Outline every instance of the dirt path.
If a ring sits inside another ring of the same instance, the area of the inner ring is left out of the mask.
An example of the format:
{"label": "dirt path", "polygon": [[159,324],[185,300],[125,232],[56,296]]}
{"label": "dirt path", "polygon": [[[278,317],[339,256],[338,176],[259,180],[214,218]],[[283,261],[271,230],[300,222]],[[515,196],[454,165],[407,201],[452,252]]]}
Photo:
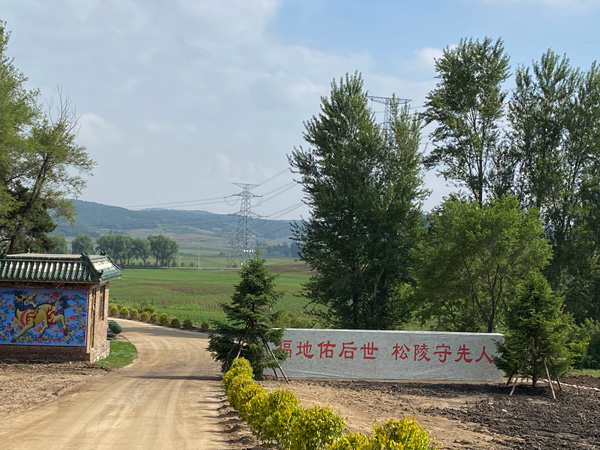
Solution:
{"label": "dirt path", "polygon": [[125,448],[130,449],[182,449],[215,450],[236,448],[229,442],[231,438],[224,428],[222,414],[224,404],[218,368],[206,351],[207,339],[199,334],[164,328],[131,321],[122,321],[123,335],[138,348],[138,357],[132,366],[98,377],[91,377],[79,392],[72,392],[53,401],[23,412],[13,408],[13,412],[3,417],[0,433],[0,447],[5,450],[102,449]]}

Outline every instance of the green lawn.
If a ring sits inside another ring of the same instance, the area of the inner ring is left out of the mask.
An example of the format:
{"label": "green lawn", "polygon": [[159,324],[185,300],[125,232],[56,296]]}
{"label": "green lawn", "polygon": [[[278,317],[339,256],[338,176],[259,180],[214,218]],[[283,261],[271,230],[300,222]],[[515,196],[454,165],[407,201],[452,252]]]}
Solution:
{"label": "green lawn", "polygon": [[[149,305],[154,307],[158,313],[164,313],[177,317],[182,321],[188,317],[195,325],[205,321],[221,320],[225,317],[221,307],[222,303],[229,302],[234,291],[234,287],[240,280],[238,270],[232,269],[199,270],[195,269],[124,269],[123,278],[110,282],[110,305],[135,307],[141,310],[142,305]],[[298,296],[302,284],[308,281],[309,273],[305,265],[288,258],[269,261],[269,269],[277,275],[276,286],[283,294],[275,309],[287,311],[299,316],[303,316],[303,308],[307,304],[307,300]]]}
{"label": "green lawn", "polygon": [[102,360],[95,362],[94,365],[106,368],[115,369],[124,367],[132,363],[137,354],[137,350],[134,345],[127,341],[110,341],[110,353],[108,357]]}

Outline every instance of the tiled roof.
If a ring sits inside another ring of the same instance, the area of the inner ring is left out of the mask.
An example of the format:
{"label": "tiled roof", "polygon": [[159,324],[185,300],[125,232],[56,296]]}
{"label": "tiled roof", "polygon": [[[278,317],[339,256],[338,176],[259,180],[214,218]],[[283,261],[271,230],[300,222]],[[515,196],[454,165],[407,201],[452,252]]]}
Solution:
{"label": "tiled roof", "polygon": [[0,281],[24,281],[47,282],[76,283],[97,283],[122,277],[122,269],[106,255],[75,255],[61,254],[57,255],[41,254],[14,254],[12,255],[0,255]]}

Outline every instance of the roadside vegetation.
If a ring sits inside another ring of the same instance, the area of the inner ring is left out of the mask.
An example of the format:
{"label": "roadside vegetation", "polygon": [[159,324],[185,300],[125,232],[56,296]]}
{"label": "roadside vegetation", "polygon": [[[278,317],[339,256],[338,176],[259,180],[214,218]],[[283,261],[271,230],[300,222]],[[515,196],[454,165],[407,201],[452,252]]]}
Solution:
{"label": "roadside vegetation", "polygon": [[110,353],[108,357],[94,363],[96,366],[109,369],[118,369],[127,366],[133,362],[137,354],[137,349],[133,344],[127,341],[110,341]]}

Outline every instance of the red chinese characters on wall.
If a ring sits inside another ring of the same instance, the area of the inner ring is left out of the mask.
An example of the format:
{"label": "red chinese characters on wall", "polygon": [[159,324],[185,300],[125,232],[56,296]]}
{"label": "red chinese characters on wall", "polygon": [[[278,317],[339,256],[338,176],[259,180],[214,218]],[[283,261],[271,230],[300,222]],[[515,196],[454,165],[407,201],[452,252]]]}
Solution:
{"label": "red chinese characters on wall", "polygon": [[427,364],[444,364],[448,363],[457,364],[463,364],[484,363],[493,364],[493,360],[486,351],[486,345],[481,348],[472,349],[465,344],[460,344],[455,348],[444,343],[431,347],[424,343],[409,346],[405,343],[395,343],[389,351],[382,349],[373,342],[365,342],[360,345],[354,341],[342,342],[338,344],[330,342],[330,340],[318,342],[314,346],[309,340],[299,341],[294,345],[293,340],[284,340],[278,348],[284,350],[290,358],[294,357],[312,359],[333,359],[337,358],[349,360],[373,360],[388,357],[396,361],[410,361]]}

